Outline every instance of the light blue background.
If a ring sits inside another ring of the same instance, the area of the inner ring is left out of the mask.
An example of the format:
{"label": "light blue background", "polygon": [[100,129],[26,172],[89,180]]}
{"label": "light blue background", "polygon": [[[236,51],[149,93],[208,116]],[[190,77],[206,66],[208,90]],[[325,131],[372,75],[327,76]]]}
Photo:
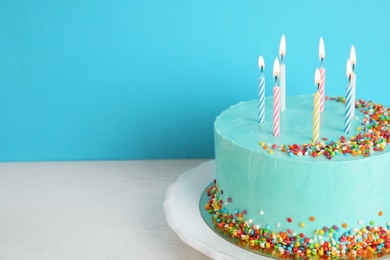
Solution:
{"label": "light blue background", "polygon": [[235,0],[189,1],[70,0],[66,1],[40,0],[4,1],[0,1],[0,161],[187,158],[213,157],[213,120],[222,110],[239,101],[257,99],[258,57],[261,53],[266,61],[267,95],[272,94],[272,63],[278,54],[280,38],[284,32],[287,42],[287,95],[314,93],[314,69],[319,66],[318,53],[319,36],[323,36],[326,50],[327,94],[343,96],[346,84],[345,67],[352,43],[357,49],[357,96],[389,104],[390,1],[239,1]]}

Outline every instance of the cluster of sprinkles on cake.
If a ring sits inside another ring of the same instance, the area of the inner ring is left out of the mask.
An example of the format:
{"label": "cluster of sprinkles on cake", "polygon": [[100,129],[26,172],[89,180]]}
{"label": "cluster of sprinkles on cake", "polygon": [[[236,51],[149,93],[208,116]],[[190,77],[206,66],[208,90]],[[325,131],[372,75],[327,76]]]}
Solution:
{"label": "cluster of sprinkles on cake", "polygon": [[[328,137],[323,137],[321,142],[302,144],[283,144],[279,145],[275,144],[267,144],[262,141],[258,144],[264,149],[268,151],[271,155],[275,149],[286,153],[291,157],[295,155],[298,156],[309,156],[316,157],[322,155],[329,159],[340,154],[347,156],[363,156],[367,157],[376,152],[384,151],[387,144],[390,143],[390,108],[386,108],[380,104],[375,104],[371,101],[367,102],[361,99],[358,99],[355,104],[356,109],[359,109],[365,116],[362,120],[361,125],[357,127],[358,134],[349,138],[344,135],[337,139],[328,140]],[[332,100],[338,102],[345,102],[344,97],[331,97],[330,99],[327,95],[326,100]]]}
{"label": "cluster of sprinkles on cake", "polygon": [[[269,256],[281,258],[324,259],[336,258],[339,259],[353,259],[357,257],[364,259],[378,258],[390,254],[390,220],[385,227],[379,226],[375,226],[375,222],[371,220],[368,225],[360,228],[349,228],[347,223],[336,224],[316,230],[313,234],[306,234],[289,229],[282,231],[273,231],[271,226],[261,227],[246,217],[247,213],[246,210],[236,210],[231,214],[224,206],[233,201],[231,197],[224,201],[223,198],[223,190],[220,189],[215,179],[206,192],[209,197],[208,203],[205,205],[205,209],[212,215],[213,222],[217,229],[229,236],[231,241],[252,251]],[[315,216],[308,216],[308,221],[315,221]],[[297,226],[304,228],[304,222],[299,222]],[[289,223],[293,222],[293,218],[287,217]],[[363,224],[363,219],[356,222],[361,225]],[[382,216],[383,212],[379,210],[378,215]],[[260,215],[265,214],[261,210]]]}

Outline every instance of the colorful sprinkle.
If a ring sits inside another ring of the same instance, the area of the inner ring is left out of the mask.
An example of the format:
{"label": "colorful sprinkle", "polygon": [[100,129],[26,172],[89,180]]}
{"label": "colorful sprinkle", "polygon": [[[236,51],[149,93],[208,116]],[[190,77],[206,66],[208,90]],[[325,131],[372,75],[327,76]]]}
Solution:
{"label": "colorful sprinkle", "polygon": [[[369,226],[362,226],[357,228],[345,229],[349,226],[345,223],[341,224],[344,229],[340,231],[337,225],[331,225],[318,230],[313,234],[306,234],[289,229],[285,231],[275,231],[269,224],[266,228],[262,228],[257,223],[253,223],[253,219],[245,219],[246,215],[246,211],[234,210],[234,214],[229,214],[229,212],[223,205],[221,197],[222,193],[218,185],[215,183],[205,190],[210,199],[205,206],[206,211],[211,215],[214,224],[217,229],[233,239],[237,239],[243,246],[247,245],[251,247],[251,250],[257,250],[261,253],[266,253],[274,258],[291,259],[367,259],[382,258],[390,254],[390,221],[386,223],[387,227],[375,226],[373,220],[369,222]],[[299,227],[304,228],[304,222],[300,222]],[[274,226],[279,227],[282,226],[278,221]],[[357,224],[362,225],[364,220],[359,220]],[[383,211],[378,211],[378,215],[383,215]],[[263,215],[263,210],[260,210],[258,214]],[[315,217],[309,217],[310,222]],[[288,222],[293,219],[287,218]]]}
{"label": "colorful sprinkle", "polygon": [[[344,136],[342,136],[337,140],[329,140],[325,137],[323,137],[321,142],[305,144],[301,145],[297,144],[281,146],[281,151],[287,153],[288,157],[297,156],[305,156],[309,155],[315,157],[322,155],[330,160],[339,154],[357,156],[362,156],[367,157],[376,152],[384,151],[385,147],[390,139],[390,118],[388,115],[390,112],[390,108],[385,108],[379,104],[375,104],[371,101],[367,102],[361,99],[356,101],[355,106],[359,108],[362,113],[366,115],[362,120],[363,130],[361,126],[357,126],[358,133],[348,139]],[[344,102],[344,97],[333,97],[329,99],[338,102]],[[260,142],[260,144],[266,151],[268,147],[264,142]],[[272,143],[272,149],[276,149],[277,145]]]}

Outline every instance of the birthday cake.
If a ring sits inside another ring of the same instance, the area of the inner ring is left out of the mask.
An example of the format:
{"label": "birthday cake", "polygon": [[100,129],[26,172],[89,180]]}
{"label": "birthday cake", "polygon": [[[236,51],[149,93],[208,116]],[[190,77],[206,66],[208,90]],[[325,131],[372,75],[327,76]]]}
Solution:
{"label": "birthday cake", "polygon": [[243,243],[252,250],[275,257],[312,257],[316,258],[329,257],[360,257],[365,258],[380,257],[390,252],[390,190],[388,186],[390,182],[390,155],[387,145],[390,141],[390,110],[379,104],[356,99],[355,114],[351,121],[351,133],[344,134],[344,121],[345,109],[344,98],[336,97],[326,98],[324,110],[321,114],[320,131],[320,139],[316,142],[312,142],[313,116],[313,95],[286,96],[286,110],[280,113],[280,136],[273,136],[273,99],[269,96],[265,101],[265,122],[260,124],[257,113],[258,101],[242,102],[223,111],[214,122],[216,179],[206,190],[209,198],[205,208],[210,214],[216,229],[226,234],[229,238]]}

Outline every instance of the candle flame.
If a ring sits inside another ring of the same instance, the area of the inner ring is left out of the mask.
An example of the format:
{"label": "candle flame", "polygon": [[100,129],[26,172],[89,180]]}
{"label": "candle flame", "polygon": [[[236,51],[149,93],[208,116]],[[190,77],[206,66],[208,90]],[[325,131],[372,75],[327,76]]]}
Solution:
{"label": "candle flame", "polygon": [[350,52],[350,61],[352,65],[355,65],[356,63],[356,54],[354,45],[352,45]]}
{"label": "candle flame", "polygon": [[280,67],[278,58],[275,58],[273,69],[273,77],[275,78],[279,76],[279,73]]}
{"label": "candle flame", "polygon": [[316,85],[320,84],[321,79],[320,74],[320,72],[317,68],[315,71],[315,83]]}
{"label": "candle flame", "polygon": [[325,55],[324,42],[322,37],[320,37],[319,48],[319,57],[322,61],[325,57]]}
{"label": "candle flame", "polygon": [[262,56],[260,55],[258,59],[258,65],[259,69],[263,70],[265,66],[264,60]]}
{"label": "candle flame", "polygon": [[279,53],[281,57],[285,57],[286,53],[286,41],[284,33],[281,38],[280,44]]}
{"label": "candle flame", "polygon": [[347,78],[351,79],[350,78],[352,74],[352,67],[351,62],[348,58],[346,65],[346,74]]}

